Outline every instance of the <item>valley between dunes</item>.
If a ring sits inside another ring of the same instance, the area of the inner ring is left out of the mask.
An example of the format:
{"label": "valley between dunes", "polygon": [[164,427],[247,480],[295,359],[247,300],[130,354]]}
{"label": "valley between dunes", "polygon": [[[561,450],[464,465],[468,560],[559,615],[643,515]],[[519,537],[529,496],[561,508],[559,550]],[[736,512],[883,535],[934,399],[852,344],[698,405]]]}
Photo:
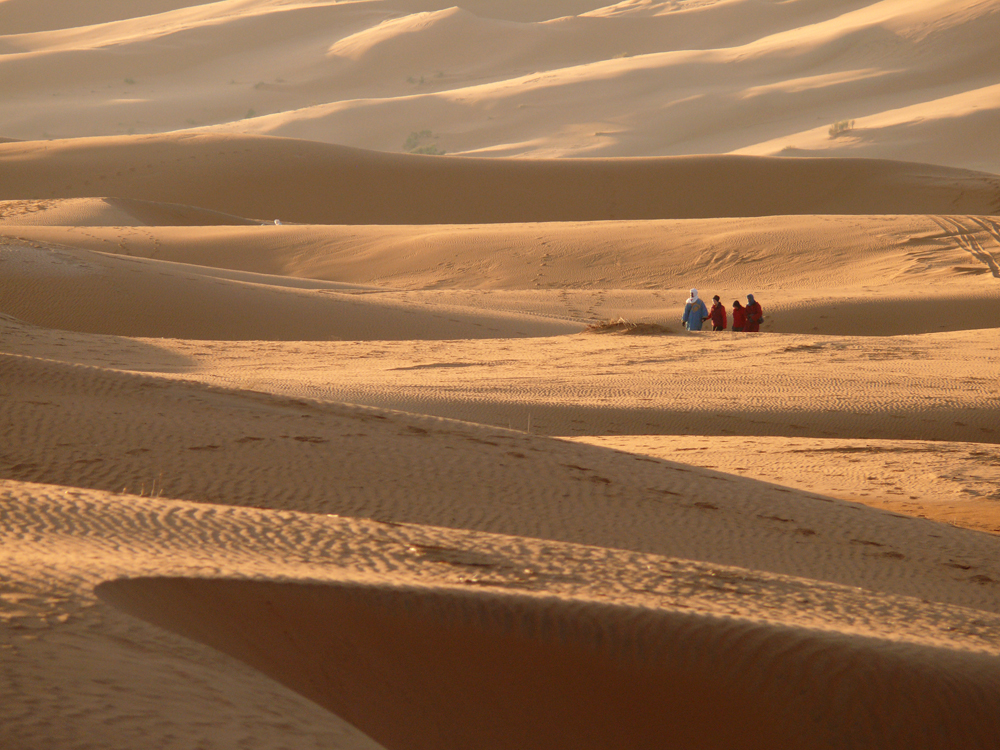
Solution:
{"label": "valley between dunes", "polygon": [[[0,0],[0,506],[0,746],[6,749],[339,748],[345,750],[659,748],[682,750],[967,749],[1000,747],[1000,160],[997,149],[997,1],[622,2],[473,0],[459,8],[406,0],[342,2]],[[680,319],[692,288],[727,307],[753,293],[765,310],[761,332],[685,330]]]}

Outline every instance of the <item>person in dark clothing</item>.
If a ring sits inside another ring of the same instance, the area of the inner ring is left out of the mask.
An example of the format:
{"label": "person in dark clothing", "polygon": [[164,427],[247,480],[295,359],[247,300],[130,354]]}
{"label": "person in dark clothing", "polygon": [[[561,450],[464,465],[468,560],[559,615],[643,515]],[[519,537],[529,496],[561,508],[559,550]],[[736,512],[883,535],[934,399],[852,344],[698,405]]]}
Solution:
{"label": "person in dark clothing", "polygon": [[746,310],[742,305],[739,300],[735,300],[733,304],[733,331],[744,331],[746,324]]}
{"label": "person in dark clothing", "polygon": [[759,332],[761,323],[763,319],[762,307],[755,299],[753,294],[747,294],[748,303],[745,309],[747,319],[745,329],[748,332]]}
{"label": "person in dark clothing", "polygon": [[709,312],[709,317],[711,318],[713,326],[713,331],[725,331],[727,324],[727,313],[725,307],[721,304],[719,295],[713,296],[713,304]]}

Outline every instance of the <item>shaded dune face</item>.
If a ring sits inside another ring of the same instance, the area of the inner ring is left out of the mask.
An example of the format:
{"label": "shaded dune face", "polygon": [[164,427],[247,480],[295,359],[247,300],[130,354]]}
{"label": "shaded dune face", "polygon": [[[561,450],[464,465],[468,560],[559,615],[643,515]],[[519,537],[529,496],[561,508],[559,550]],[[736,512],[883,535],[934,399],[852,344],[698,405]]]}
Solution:
{"label": "shaded dune face", "polygon": [[731,217],[815,214],[992,214],[1000,211],[1000,177],[986,173],[911,163],[858,159],[791,158],[722,155],[625,159],[519,160],[391,154],[274,137],[167,134],[162,136],[116,137],[45,142],[0,144],[0,200],[33,200],[92,196],[98,187],[102,195],[193,206],[242,217],[323,224],[437,224]]}
{"label": "shaded dune face", "polygon": [[101,599],[128,613],[234,656],[348,720],[391,750],[428,750],[442,748],[698,748],[703,750],[857,748],[989,748],[1000,744],[1000,681],[994,656],[730,619],[557,599],[448,590],[176,578],[138,578],[102,583],[96,590]]}

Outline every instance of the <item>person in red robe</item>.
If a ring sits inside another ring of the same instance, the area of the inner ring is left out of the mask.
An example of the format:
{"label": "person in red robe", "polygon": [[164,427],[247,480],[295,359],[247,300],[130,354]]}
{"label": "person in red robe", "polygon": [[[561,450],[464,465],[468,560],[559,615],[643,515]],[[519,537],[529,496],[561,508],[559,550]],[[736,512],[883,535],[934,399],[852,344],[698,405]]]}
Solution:
{"label": "person in red robe", "polygon": [[745,330],[746,322],[746,310],[742,305],[739,300],[735,300],[733,304],[733,326],[732,330],[741,332]]}
{"label": "person in red robe", "polygon": [[709,317],[711,318],[713,326],[713,331],[722,331],[726,330],[727,324],[727,312],[725,307],[721,304],[719,295],[713,296],[713,304],[709,312]]}
{"label": "person in red robe", "polygon": [[753,294],[747,294],[748,303],[746,307],[746,325],[744,330],[748,332],[759,332],[761,323],[763,319],[762,307],[755,299]]}

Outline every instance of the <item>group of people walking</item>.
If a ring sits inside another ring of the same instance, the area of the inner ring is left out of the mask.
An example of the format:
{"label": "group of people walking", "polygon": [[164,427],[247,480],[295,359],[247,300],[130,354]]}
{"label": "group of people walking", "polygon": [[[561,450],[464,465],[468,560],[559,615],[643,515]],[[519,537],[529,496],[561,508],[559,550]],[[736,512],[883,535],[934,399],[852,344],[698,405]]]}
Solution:
{"label": "group of people walking", "polygon": [[[690,331],[700,331],[705,320],[712,320],[713,331],[722,331],[727,329],[727,312],[718,295],[714,296],[712,308],[708,309],[703,301],[699,298],[697,289],[690,289],[690,297],[686,303],[681,323]],[[739,300],[734,301],[732,313],[732,331],[758,332],[763,318],[762,307],[755,299],[753,294],[748,294],[745,308]]]}

